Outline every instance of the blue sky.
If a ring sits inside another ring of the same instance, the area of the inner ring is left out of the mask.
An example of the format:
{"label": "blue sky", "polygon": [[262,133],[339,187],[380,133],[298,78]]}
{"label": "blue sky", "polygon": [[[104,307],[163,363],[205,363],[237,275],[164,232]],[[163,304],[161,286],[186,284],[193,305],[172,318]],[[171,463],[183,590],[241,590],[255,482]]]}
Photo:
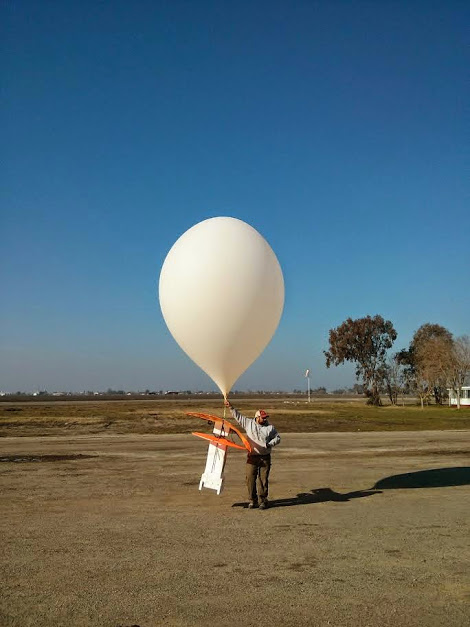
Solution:
{"label": "blue sky", "polygon": [[312,370],[312,386],[340,387],[354,384],[352,367],[325,369],[322,351],[327,348],[329,330],[348,318],[379,314],[393,322],[399,336],[393,348],[407,347],[414,331],[425,322],[441,323],[457,336],[470,333],[469,232],[465,108],[468,104],[466,31],[470,22],[467,2],[152,1],[146,2],[15,2],[2,5],[3,141],[3,182],[1,196],[1,266],[2,278],[0,390],[167,389],[215,389],[210,379],[182,353],[167,330],[158,306],[158,277],[166,254],[181,233],[203,219],[226,214],[249,222],[270,242],[282,266],[286,285],[285,311],[276,335],[264,353],[234,386],[239,389],[289,389],[305,387],[304,370]]}

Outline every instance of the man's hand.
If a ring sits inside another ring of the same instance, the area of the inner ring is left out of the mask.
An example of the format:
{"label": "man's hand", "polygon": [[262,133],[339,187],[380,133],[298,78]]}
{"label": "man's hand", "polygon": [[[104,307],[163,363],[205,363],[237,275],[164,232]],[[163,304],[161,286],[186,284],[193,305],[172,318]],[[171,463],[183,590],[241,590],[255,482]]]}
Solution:
{"label": "man's hand", "polygon": [[231,403],[230,402],[227,397],[224,397],[224,402],[225,406],[231,409],[232,407]]}

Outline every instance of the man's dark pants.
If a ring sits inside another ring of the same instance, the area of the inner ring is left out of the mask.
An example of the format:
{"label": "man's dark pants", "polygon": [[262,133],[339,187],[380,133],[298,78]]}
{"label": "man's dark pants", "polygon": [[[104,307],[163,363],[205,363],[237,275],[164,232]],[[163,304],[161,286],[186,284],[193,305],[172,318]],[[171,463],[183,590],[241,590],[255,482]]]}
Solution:
{"label": "man's dark pants", "polygon": [[271,465],[271,454],[264,455],[248,454],[246,466],[246,478],[249,500],[257,504],[258,499],[258,495],[261,502],[266,501],[268,497],[269,480],[269,476]]}

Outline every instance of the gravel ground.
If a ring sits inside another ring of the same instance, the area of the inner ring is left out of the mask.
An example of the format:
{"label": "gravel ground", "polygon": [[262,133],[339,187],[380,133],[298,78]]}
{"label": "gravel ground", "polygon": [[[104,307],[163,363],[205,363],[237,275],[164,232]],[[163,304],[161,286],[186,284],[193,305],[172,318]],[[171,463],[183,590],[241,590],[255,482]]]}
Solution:
{"label": "gravel ground", "polygon": [[229,451],[224,491],[220,496],[209,490],[197,490],[207,451],[206,443],[188,435],[147,435],[3,438],[0,442],[2,564],[2,596],[0,621],[2,626],[53,626],[153,627],[157,625],[274,626],[332,625],[340,627],[435,626],[458,627],[470,624],[469,516],[470,512],[470,431],[420,432],[287,434],[273,456],[270,497],[273,506],[266,511],[245,509],[244,453]]}

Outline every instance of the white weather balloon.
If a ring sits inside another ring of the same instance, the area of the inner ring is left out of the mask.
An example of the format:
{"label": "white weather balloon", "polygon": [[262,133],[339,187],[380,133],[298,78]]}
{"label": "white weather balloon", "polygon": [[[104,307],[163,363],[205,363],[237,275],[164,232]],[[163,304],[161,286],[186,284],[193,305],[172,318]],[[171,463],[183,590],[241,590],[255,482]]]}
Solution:
{"label": "white weather balloon", "polygon": [[254,228],[241,220],[229,217],[216,217],[198,223],[183,234],[171,248],[162,267],[159,284],[159,300],[164,319],[175,340],[191,359],[212,378],[223,394],[228,394],[236,380],[258,357],[270,341],[280,321],[284,303],[284,282],[281,267],[270,245]]}

